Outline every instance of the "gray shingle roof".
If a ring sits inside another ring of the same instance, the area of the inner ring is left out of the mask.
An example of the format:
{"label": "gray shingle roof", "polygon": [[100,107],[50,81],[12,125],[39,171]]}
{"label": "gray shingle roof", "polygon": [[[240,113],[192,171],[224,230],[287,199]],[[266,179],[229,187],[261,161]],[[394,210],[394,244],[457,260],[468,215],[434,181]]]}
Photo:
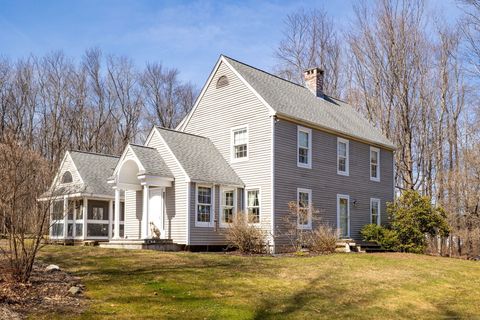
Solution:
{"label": "gray shingle roof", "polygon": [[156,149],[144,146],[130,144],[130,146],[140,162],[143,166],[146,171],[141,173],[148,175],[154,175],[156,176],[173,178],[174,177],[172,173]]}
{"label": "gray shingle roof", "polygon": [[371,142],[390,148],[394,148],[394,144],[390,141],[376,128],[358,112],[348,104],[337,99],[327,96],[324,99],[318,98],[303,86],[291,82],[250,66],[228,57],[224,57],[242,76],[269,105],[279,114],[316,125],[336,132]]}
{"label": "gray shingle roof", "polygon": [[77,190],[77,192],[82,192],[103,195],[114,195],[114,191],[111,186],[107,182],[108,177],[111,176],[119,158],[118,156],[83,152],[79,151],[70,151],[71,157],[78,171],[84,182],[84,190]]}
{"label": "gray shingle roof", "polygon": [[158,131],[165,141],[192,181],[214,183],[228,185],[244,186],[245,185],[219,152],[212,142],[207,138],[195,135],[157,127]]}

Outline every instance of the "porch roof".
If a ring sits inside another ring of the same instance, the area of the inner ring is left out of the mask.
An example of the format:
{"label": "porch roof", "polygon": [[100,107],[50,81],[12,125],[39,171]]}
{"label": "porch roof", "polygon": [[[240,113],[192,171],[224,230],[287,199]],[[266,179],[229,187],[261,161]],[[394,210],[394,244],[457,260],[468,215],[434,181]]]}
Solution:
{"label": "porch roof", "polygon": [[157,150],[153,148],[134,144],[130,144],[130,146],[135,155],[143,167],[144,171],[139,174],[156,176],[174,178],[174,176],[161,156]]}

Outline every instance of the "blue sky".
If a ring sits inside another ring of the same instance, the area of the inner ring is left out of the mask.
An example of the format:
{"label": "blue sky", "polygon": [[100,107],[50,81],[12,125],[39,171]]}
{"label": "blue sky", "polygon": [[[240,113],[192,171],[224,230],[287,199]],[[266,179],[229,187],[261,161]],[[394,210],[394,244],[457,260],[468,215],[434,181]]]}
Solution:
{"label": "blue sky", "polygon": [[[27,56],[31,53],[41,55],[56,50],[61,50],[78,61],[86,48],[99,47],[105,53],[129,56],[137,65],[142,66],[148,61],[158,61],[169,67],[177,67],[181,73],[181,78],[200,86],[204,83],[220,52],[263,69],[271,69],[275,63],[273,53],[282,36],[283,20],[287,14],[301,8],[322,7],[344,28],[352,13],[353,0],[267,1],[128,1],[121,0],[33,1],[8,1],[0,0],[0,55],[14,59]],[[451,17],[460,14],[453,0],[430,1],[430,7],[443,9]]]}

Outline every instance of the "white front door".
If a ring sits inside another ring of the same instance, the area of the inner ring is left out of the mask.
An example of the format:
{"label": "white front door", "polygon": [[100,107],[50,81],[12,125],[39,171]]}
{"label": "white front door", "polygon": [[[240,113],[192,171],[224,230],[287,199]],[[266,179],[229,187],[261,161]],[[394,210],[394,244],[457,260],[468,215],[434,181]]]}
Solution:
{"label": "white front door", "polygon": [[159,237],[163,239],[165,234],[164,227],[164,202],[163,200],[164,188],[150,188],[149,197],[149,219],[150,221],[149,226],[150,236],[153,238]]}

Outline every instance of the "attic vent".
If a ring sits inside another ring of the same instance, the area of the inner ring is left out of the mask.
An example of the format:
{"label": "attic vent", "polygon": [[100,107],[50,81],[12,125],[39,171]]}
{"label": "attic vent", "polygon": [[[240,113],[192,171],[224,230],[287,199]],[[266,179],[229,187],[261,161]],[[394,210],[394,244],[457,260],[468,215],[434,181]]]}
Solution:
{"label": "attic vent", "polygon": [[62,179],[62,183],[69,183],[73,182],[73,178],[71,173],[68,171],[67,171],[63,174]]}
{"label": "attic vent", "polygon": [[229,83],[228,78],[224,75],[220,77],[219,78],[217,81],[216,86],[217,89],[227,86]]}

